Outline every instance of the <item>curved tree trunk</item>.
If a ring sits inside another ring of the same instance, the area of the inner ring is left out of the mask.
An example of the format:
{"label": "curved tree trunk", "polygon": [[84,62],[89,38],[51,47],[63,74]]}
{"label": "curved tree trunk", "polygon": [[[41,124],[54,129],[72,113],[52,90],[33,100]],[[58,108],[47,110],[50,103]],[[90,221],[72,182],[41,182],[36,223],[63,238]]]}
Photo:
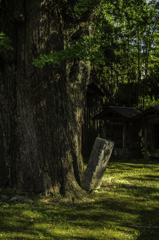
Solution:
{"label": "curved tree trunk", "polygon": [[83,113],[86,91],[86,83],[88,80],[90,72],[90,64],[79,59],[72,59],[67,61],[63,66],[54,65],[47,65],[43,68],[37,68],[32,65],[32,59],[37,57],[41,54],[49,54],[51,50],[58,51],[65,49],[70,44],[79,38],[84,28],[84,24],[88,19],[87,14],[79,19],[73,19],[72,12],[76,1],[22,0],[2,0],[0,4],[0,32],[2,31],[12,39],[12,45],[15,51],[0,50],[0,99],[1,103],[0,110],[0,185],[3,186],[9,184],[25,191],[38,193],[45,192],[46,188],[54,193],[65,193],[68,191],[72,191],[79,196],[83,190],[79,187],[83,171],[83,161],[81,153],[81,129],[83,121]]}

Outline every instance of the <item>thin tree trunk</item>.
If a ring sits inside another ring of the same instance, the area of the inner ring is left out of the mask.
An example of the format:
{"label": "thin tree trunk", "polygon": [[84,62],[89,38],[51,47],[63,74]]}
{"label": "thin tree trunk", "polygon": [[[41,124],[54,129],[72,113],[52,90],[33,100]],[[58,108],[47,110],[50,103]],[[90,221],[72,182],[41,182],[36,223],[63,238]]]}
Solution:
{"label": "thin tree trunk", "polygon": [[138,30],[138,87],[137,100],[138,106],[139,104],[140,90],[140,85],[141,79],[140,81],[141,76],[140,61],[140,49],[139,45],[140,47],[139,42],[139,28]]}
{"label": "thin tree trunk", "polygon": [[127,58],[127,70],[128,84],[128,104],[129,108],[131,105],[131,101],[130,86],[130,75],[129,60],[129,51],[130,43],[129,45],[130,41],[129,36],[128,37],[128,43]]}

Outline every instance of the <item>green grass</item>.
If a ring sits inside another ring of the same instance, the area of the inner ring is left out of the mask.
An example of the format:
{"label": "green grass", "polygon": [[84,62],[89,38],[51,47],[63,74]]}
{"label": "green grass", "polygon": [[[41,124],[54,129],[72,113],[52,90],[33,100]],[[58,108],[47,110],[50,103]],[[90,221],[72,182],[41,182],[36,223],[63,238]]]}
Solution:
{"label": "green grass", "polygon": [[[118,240],[123,239],[130,240],[154,240],[159,239],[159,229],[150,227],[155,226],[159,226],[159,160],[154,160],[146,164],[141,160],[130,160],[125,162],[121,160],[110,160],[100,191],[95,191],[91,193],[89,197],[73,204],[68,202],[64,203],[58,202],[56,197],[44,198],[44,197],[34,201],[34,204],[18,203],[5,205],[0,207],[0,239],[45,239],[66,240],[101,239],[114,239]],[[146,226],[150,228],[139,228],[139,226]]]}

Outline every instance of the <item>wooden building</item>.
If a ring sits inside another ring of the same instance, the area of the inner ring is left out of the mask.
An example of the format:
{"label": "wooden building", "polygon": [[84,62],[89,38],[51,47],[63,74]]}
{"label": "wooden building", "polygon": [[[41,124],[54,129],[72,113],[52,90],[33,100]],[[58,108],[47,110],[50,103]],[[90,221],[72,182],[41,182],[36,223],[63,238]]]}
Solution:
{"label": "wooden building", "polygon": [[111,96],[111,94],[107,88],[104,85],[97,77],[95,73],[96,72],[91,71],[90,78],[90,79],[87,85],[86,101],[86,105],[84,113],[84,123],[82,129],[82,152],[83,156],[89,156],[90,154],[96,137],[101,137],[101,129],[103,125],[103,121],[98,119],[95,123],[92,119],[92,117],[93,117],[105,107],[105,100]]}
{"label": "wooden building", "polygon": [[[142,124],[143,122],[143,126],[144,148],[145,146],[144,160],[148,160],[150,155],[151,157],[155,157],[159,158],[159,106],[153,106],[151,107],[140,114],[138,116],[134,117],[134,120],[140,120]],[[148,149],[150,152],[150,153],[148,156]],[[148,147],[148,143],[150,143],[149,145]],[[149,150],[148,148],[149,146]]]}
{"label": "wooden building", "polygon": [[103,138],[114,141],[114,148],[113,152],[117,154],[115,155],[121,156],[125,153],[126,149],[129,149],[129,152],[134,146],[135,148],[135,143],[139,140],[139,136],[138,134],[140,130],[140,120],[131,120],[136,116],[138,115],[142,112],[135,108],[123,107],[114,106],[110,106],[106,108],[101,112],[94,117],[93,118],[94,121],[99,120],[104,120],[103,134]]}

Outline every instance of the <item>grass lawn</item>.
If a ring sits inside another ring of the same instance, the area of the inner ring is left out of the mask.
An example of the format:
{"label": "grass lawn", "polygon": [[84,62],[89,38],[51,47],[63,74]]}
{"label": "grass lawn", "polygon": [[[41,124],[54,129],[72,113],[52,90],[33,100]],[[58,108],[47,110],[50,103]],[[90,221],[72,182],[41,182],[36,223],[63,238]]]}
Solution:
{"label": "grass lawn", "polygon": [[13,203],[0,206],[0,239],[49,239],[62,240],[67,239],[76,240],[91,239],[89,240],[102,239],[114,239],[118,240],[123,239],[130,240],[155,240],[159,239],[159,160],[153,160],[147,163],[140,159],[136,160],[130,160],[124,161],[120,160],[110,160],[100,191],[94,190],[89,197],[73,204],[69,202],[64,203],[57,201],[57,197],[43,198],[36,200],[32,204],[26,203]]}

